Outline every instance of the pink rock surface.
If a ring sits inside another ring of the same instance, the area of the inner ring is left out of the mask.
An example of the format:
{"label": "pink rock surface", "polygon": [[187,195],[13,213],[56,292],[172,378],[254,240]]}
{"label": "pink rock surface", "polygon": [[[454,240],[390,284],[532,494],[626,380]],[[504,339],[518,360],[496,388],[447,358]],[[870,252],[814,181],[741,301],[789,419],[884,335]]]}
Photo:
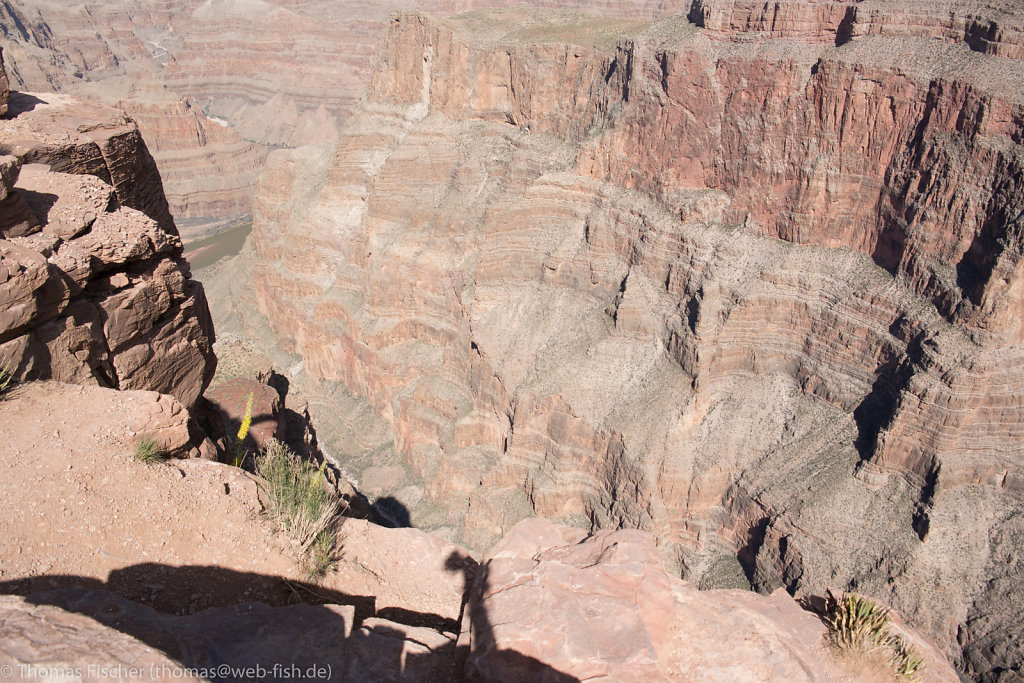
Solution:
{"label": "pink rock surface", "polygon": [[[635,531],[603,531],[591,536],[541,520],[523,520],[482,561],[464,621],[471,645],[466,674],[487,681],[550,680],[668,680],[737,681],[794,680],[804,681],[885,680],[885,669],[849,670],[849,663],[835,658],[826,641],[826,627],[817,616],[801,609],[784,590],[765,597],[745,591],[701,591],[664,573],[660,554],[649,535]],[[928,661],[926,681],[957,681],[957,675],[934,647],[919,639],[916,643]]]}
{"label": "pink rock surface", "polygon": [[4,676],[13,680],[38,681],[71,678],[82,681],[145,681],[202,680],[193,676],[178,663],[136,639],[100,624],[91,618],[47,605],[34,605],[17,596],[0,596],[0,665],[12,672]]}
{"label": "pink rock surface", "polygon": [[337,585],[343,585],[354,594],[375,596],[375,608],[385,616],[388,610],[397,610],[401,613],[416,613],[454,627],[459,618],[467,580],[476,564],[467,550],[437,537],[412,528],[389,529],[359,519],[346,519],[342,529],[340,543],[346,562],[338,568]]}

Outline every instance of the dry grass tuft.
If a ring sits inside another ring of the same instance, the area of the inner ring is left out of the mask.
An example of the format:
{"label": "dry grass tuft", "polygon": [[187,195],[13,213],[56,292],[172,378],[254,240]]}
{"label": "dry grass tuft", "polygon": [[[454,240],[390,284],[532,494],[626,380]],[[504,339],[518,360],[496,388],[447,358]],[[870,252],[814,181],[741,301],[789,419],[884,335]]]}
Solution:
{"label": "dry grass tuft", "polygon": [[143,437],[138,442],[135,449],[134,455],[137,460],[146,464],[152,464],[162,461],[165,457],[165,453],[157,441],[150,437]]}
{"label": "dry grass tuft", "polygon": [[295,455],[284,444],[272,440],[256,458],[256,472],[263,480],[267,511],[277,524],[297,542],[306,564],[307,572],[311,578],[321,578],[337,559],[337,524],[345,504],[328,485],[324,473],[326,462],[318,468]]}
{"label": "dry grass tuft", "polygon": [[0,364],[0,396],[4,395],[11,387],[15,382],[13,375],[10,372],[9,363]]}

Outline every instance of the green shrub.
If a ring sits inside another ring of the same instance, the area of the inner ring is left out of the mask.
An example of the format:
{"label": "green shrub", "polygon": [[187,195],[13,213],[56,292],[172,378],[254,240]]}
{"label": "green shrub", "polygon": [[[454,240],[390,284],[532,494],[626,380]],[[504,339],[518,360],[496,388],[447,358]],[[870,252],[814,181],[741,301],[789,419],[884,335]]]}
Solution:
{"label": "green shrub", "polygon": [[165,455],[162,449],[157,441],[150,437],[143,437],[136,445],[134,454],[136,459],[147,464],[152,464],[163,460]]}
{"label": "green shrub", "polygon": [[13,375],[10,372],[9,363],[0,364],[0,396],[6,393],[15,382]]}
{"label": "green shrub", "polygon": [[897,675],[908,680],[919,680],[924,668],[924,661],[914,647],[898,634],[892,633],[889,628],[889,611],[868,598],[845,592],[839,600],[830,594],[827,603],[827,618],[833,639],[839,648],[859,653],[881,650],[886,652],[890,664]]}
{"label": "green shrub", "polygon": [[283,444],[275,440],[270,442],[257,457],[255,463],[257,473],[263,480],[267,512],[281,529],[290,535],[298,544],[310,576],[316,578],[324,575],[337,558],[336,535],[336,524],[343,508],[343,503],[332,489],[328,487],[324,473],[326,461],[318,468],[294,454]]}

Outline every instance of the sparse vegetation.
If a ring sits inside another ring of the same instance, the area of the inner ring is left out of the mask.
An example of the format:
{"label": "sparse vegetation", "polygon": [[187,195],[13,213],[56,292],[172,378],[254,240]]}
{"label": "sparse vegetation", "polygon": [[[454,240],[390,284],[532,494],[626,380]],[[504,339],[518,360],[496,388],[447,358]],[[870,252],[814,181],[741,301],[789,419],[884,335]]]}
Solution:
{"label": "sparse vegetation", "polygon": [[4,395],[8,391],[15,381],[13,376],[10,372],[9,363],[0,364],[0,396]]}
{"label": "sparse vegetation", "polygon": [[312,579],[322,577],[337,559],[336,525],[344,504],[328,485],[324,475],[326,461],[318,468],[294,454],[283,444],[275,440],[270,442],[256,458],[256,472],[264,481],[262,487],[266,495],[267,512],[281,528],[297,542],[307,567],[307,572]]}
{"label": "sparse vegetation", "polygon": [[148,464],[152,464],[163,460],[165,455],[163,450],[157,441],[150,437],[143,437],[136,445],[134,454],[135,458],[141,462]]}
{"label": "sparse vegetation", "polygon": [[924,669],[924,661],[914,647],[906,642],[902,636],[890,634],[891,663],[897,675],[908,680],[919,680]]}
{"label": "sparse vegetation", "polygon": [[827,604],[827,617],[834,641],[839,648],[850,652],[863,653],[881,650],[886,652],[890,664],[897,675],[909,681],[919,680],[924,668],[924,661],[915,648],[900,635],[892,632],[889,627],[889,611],[868,598],[852,594],[844,593],[840,599],[830,595]]}

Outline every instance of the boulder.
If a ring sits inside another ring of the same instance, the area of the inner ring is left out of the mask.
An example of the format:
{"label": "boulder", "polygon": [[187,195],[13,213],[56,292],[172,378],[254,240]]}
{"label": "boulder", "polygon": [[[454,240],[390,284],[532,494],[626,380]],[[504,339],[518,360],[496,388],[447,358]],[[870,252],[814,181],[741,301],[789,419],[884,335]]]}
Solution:
{"label": "boulder", "polygon": [[244,416],[250,393],[253,397],[251,409],[251,420],[246,446],[251,450],[260,450],[272,439],[283,440],[285,429],[285,415],[283,401],[277,390],[270,386],[253,379],[233,378],[212,386],[205,392],[205,398],[218,408],[223,422],[223,432],[233,444]]}
{"label": "boulder", "polygon": [[0,124],[0,141],[14,154],[0,159],[3,198],[0,202],[0,260],[0,358],[19,380],[48,379],[126,389],[145,389],[171,394],[188,406],[195,404],[214,372],[213,329],[203,289],[191,277],[175,227],[167,211],[159,177],[133,124],[116,111],[55,95],[51,100]]}

